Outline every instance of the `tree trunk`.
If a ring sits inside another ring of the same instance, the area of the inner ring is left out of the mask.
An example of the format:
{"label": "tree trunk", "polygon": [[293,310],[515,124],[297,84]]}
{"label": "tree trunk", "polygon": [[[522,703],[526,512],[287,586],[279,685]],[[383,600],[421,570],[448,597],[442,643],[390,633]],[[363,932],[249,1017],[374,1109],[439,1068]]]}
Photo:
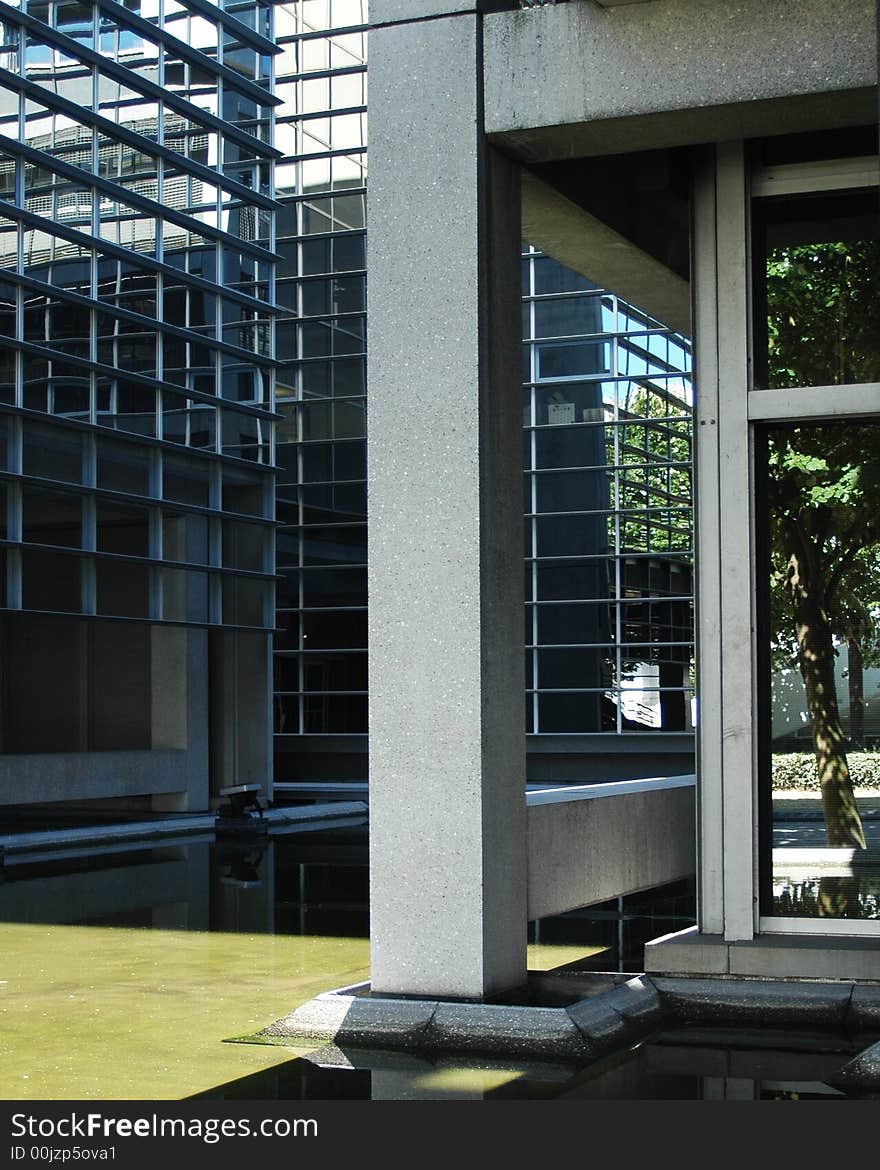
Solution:
{"label": "tree trunk", "polygon": [[819,883],[817,901],[817,913],[818,917],[837,918],[857,918],[863,916],[859,900],[861,880],[856,877],[821,877]]}
{"label": "tree trunk", "polygon": [[824,579],[816,552],[795,521],[786,526],[788,570],[787,585],[793,604],[795,629],[799,651],[799,664],[804,686],[820,785],[828,846],[865,849],[866,843],[849,771],[836,693],[835,658],[832,630],[824,610]]}
{"label": "tree trunk", "polygon": [[863,681],[864,665],[860,642],[857,637],[851,637],[848,641],[848,673],[850,740],[854,746],[863,747],[864,743],[864,700]]}

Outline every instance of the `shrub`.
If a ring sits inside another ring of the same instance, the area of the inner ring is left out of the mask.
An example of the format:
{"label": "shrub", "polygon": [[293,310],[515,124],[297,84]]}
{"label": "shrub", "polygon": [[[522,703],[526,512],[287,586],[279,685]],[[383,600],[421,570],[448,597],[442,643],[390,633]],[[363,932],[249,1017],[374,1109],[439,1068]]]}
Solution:
{"label": "shrub", "polygon": [[[787,753],[772,755],[772,783],[774,791],[820,791],[815,757],[814,753]],[[880,752],[852,751],[846,755],[854,788],[880,789]]]}

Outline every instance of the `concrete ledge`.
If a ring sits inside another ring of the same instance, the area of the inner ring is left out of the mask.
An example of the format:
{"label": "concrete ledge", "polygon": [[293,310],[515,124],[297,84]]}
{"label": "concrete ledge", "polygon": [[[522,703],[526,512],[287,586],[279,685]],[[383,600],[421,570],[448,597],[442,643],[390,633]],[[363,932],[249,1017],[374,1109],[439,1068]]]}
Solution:
{"label": "concrete ledge", "polygon": [[530,790],[527,794],[528,868],[528,919],[535,920],[689,877],[695,873],[695,777],[691,775]]}
{"label": "concrete ledge", "polygon": [[849,1027],[855,1034],[864,1032],[880,1034],[880,987],[862,985],[854,987],[850,1003],[848,1022]]}
{"label": "concrete ledge", "polygon": [[726,975],[757,979],[816,980],[842,983],[871,982],[880,983],[880,939],[863,936],[834,935],[833,939],[819,934],[787,935],[762,935],[748,941],[726,941],[719,935],[698,934],[696,927],[651,941],[645,947],[645,969],[652,975]]}
{"label": "concrete ledge", "polygon": [[[736,1029],[739,1036],[751,1034],[754,1049],[776,1045],[781,1029],[786,1029],[786,1044],[800,1036],[806,1051],[852,1051],[854,1034],[880,1031],[880,987],[860,988],[846,982],[821,983],[720,978],[650,978],[644,974],[564,1008],[364,996],[368,984],[323,994],[249,1039],[254,1042],[322,1045],[335,1061],[348,1050],[380,1050],[433,1059],[441,1054],[531,1059],[553,1066],[583,1066],[657,1035],[673,1043],[720,1043],[725,1029]],[[356,1053],[347,1057],[354,1065],[360,1061]]]}
{"label": "concrete ledge", "polygon": [[678,1021],[689,1024],[713,1024],[738,1027],[751,1026],[843,1029],[852,990],[849,984],[823,984],[727,979],[665,978],[657,977],[653,981],[664,1009]]}
{"label": "concrete ledge", "polygon": [[522,1007],[510,1005],[440,1003],[437,1008],[424,1037],[430,1047],[443,1051],[469,1051],[520,1056],[534,1056],[574,1061],[588,1059],[592,1054],[568,1012],[562,1008]]}
{"label": "concrete ledge", "polygon": [[827,1084],[849,1090],[854,1089],[875,1090],[880,1089],[880,1041],[865,1049],[835,1073],[828,1078]]}
{"label": "concrete ledge", "polygon": [[320,996],[258,1033],[256,1038],[271,1042],[299,1041],[312,1042],[332,1042],[337,1046],[367,1047],[372,1046],[400,1049],[425,1048],[426,1044],[425,1032],[438,1005],[435,1001],[420,1000],[366,999],[351,995],[329,993]]}
{"label": "concrete ledge", "polygon": [[204,832],[213,829],[215,824],[215,813],[174,816],[164,820],[156,820],[6,834],[0,838],[0,845],[9,859],[12,855],[57,850],[65,850],[86,845],[105,845],[173,836]]}
{"label": "concrete ledge", "polygon": [[448,1053],[527,1058],[555,1065],[581,1065],[636,1042],[663,1023],[661,1001],[650,981],[638,976],[610,990],[583,999],[568,1008],[363,996],[367,984],[325,993],[250,1038],[258,1042],[323,1044],[337,1050],[370,1048],[434,1054]]}
{"label": "concrete ledge", "polygon": [[272,830],[276,827],[318,821],[325,821],[362,816],[368,812],[367,802],[358,800],[344,801],[339,800],[298,806],[278,806],[265,810],[263,816]]}

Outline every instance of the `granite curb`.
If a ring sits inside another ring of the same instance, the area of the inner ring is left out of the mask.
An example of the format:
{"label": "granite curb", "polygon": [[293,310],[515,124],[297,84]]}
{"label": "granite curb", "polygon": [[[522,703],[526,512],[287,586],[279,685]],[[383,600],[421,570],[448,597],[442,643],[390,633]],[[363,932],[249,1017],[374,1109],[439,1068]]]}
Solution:
{"label": "granite curb", "polygon": [[862,1051],[834,1074],[828,1078],[827,1083],[833,1087],[838,1087],[845,1090],[858,1089],[870,1091],[874,1094],[880,1091],[880,1042],[876,1042]]}
{"label": "granite curb", "polygon": [[734,978],[690,978],[638,975],[619,985],[563,1008],[370,996],[362,994],[367,984],[324,993],[256,1034],[252,1040],[272,1043],[301,1042],[356,1049],[367,1048],[429,1054],[451,1053],[532,1058],[570,1063],[585,1063],[636,1044],[649,1035],[681,1028],[793,1029],[823,1035],[880,1036],[880,986]]}

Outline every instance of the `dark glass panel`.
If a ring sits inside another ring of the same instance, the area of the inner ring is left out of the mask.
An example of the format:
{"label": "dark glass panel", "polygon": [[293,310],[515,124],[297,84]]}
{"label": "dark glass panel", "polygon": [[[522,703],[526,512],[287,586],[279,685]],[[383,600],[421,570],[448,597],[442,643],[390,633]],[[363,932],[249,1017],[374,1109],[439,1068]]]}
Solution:
{"label": "dark glass panel", "polygon": [[145,565],[120,561],[104,560],[97,557],[95,564],[97,611],[100,615],[149,618],[149,568]]}
{"label": "dark glass panel", "polygon": [[270,531],[263,526],[232,521],[224,520],[222,537],[223,559],[224,567],[258,572],[265,571]]}
{"label": "dark glass panel", "polygon": [[307,734],[365,734],[367,730],[367,696],[327,696],[308,694],[302,700],[305,725],[304,729]]}
{"label": "dark glass panel", "polygon": [[43,426],[31,421],[26,421],[23,433],[23,474],[73,483],[82,483],[82,436],[76,431],[66,431],[57,427]]}
{"label": "dark glass panel", "polygon": [[163,616],[166,621],[208,622],[208,574],[179,569],[162,568],[163,603]]}
{"label": "dark glass panel", "polygon": [[267,480],[265,474],[248,469],[224,465],[222,472],[222,507],[224,511],[255,516],[263,516],[267,514]]}
{"label": "dark glass panel", "polygon": [[80,558],[24,548],[21,553],[22,565],[22,604],[25,609],[30,609],[65,612],[79,612],[81,608]]}
{"label": "dark glass panel", "polygon": [[150,553],[149,528],[149,510],[118,504],[99,499],[97,503],[96,534],[97,542],[96,546],[99,551],[121,553],[131,556],[148,557]]}
{"label": "dark glass panel", "polygon": [[202,459],[190,459],[180,458],[165,452],[163,456],[163,497],[167,500],[208,507],[210,499],[210,468],[208,463]]}
{"label": "dark glass panel", "polygon": [[81,497],[77,494],[56,492],[25,486],[22,490],[22,538],[26,543],[54,545],[77,548],[82,546],[82,534]]}
{"label": "dark glass panel", "polygon": [[309,607],[362,606],[366,604],[366,569],[358,567],[353,568],[313,569],[303,570],[302,577],[304,604]]}
{"label": "dark glass panel", "polygon": [[222,582],[223,598],[223,622],[227,624],[260,627],[264,626],[264,609],[269,587],[267,582],[245,578],[231,577],[224,577]]}
{"label": "dark glass panel", "polygon": [[150,457],[147,451],[130,443],[122,443],[101,437],[97,438],[97,485],[101,488],[144,496],[149,494],[150,474]]}

